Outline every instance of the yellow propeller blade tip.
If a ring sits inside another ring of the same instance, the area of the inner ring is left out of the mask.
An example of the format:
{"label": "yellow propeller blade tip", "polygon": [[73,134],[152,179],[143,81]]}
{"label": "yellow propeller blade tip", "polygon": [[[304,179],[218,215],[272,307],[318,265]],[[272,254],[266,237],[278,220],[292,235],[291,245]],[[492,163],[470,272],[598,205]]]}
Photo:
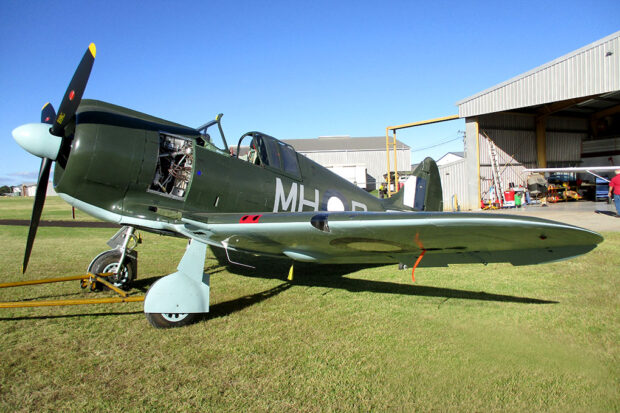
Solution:
{"label": "yellow propeller blade tip", "polygon": [[50,105],[50,102],[48,102],[44,104],[41,110],[43,110],[46,106]]}
{"label": "yellow propeller blade tip", "polygon": [[89,45],[89,49],[94,59],[96,56],[96,47],[94,43],[92,43]]}

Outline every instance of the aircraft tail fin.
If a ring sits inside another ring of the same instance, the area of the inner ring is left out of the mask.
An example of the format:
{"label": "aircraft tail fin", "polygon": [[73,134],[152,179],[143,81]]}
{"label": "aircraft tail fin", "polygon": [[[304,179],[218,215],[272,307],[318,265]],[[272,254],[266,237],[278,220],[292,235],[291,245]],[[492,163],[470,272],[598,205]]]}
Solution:
{"label": "aircraft tail fin", "polygon": [[443,207],[442,190],[441,181],[437,164],[429,156],[421,162],[413,172],[413,175],[408,178],[398,193],[389,198],[384,201],[384,205],[386,209],[425,211],[442,211]]}

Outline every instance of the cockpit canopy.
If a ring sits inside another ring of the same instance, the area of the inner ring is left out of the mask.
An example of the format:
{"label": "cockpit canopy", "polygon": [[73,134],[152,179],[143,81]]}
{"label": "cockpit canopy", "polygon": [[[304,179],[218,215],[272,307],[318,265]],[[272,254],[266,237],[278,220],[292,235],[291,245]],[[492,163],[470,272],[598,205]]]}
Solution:
{"label": "cockpit canopy", "polygon": [[[259,132],[249,132],[242,135],[236,147],[229,147],[227,142],[221,125],[221,121],[223,114],[219,114],[215,119],[197,128],[200,134],[196,140],[198,145],[214,151],[238,157],[238,159],[243,160],[255,165],[274,169],[281,173],[297,178],[301,177],[297,153],[291,146],[272,137]],[[217,124],[217,136],[208,133],[208,129]]]}
{"label": "cockpit canopy", "polygon": [[244,160],[253,164],[272,168],[276,169],[283,173],[298,178],[300,177],[300,173],[297,153],[291,146],[270,136],[257,132],[248,132],[241,137],[235,150],[233,156],[238,156],[239,160]]}

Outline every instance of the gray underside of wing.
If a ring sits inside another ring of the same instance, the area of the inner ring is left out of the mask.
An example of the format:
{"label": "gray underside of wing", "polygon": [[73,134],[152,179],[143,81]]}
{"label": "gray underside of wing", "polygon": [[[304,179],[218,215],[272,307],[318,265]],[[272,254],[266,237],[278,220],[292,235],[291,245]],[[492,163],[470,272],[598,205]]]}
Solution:
{"label": "gray underside of wing", "polygon": [[187,231],[213,245],[251,253],[287,257],[294,260],[321,263],[404,263],[411,266],[424,250],[425,254],[419,266],[443,266],[460,263],[484,263],[507,262],[517,266],[562,260],[586,253],[596,247],[603,239],[598,233],[582,228],[543,219],[494,214],[454,213],[370,213],[360,212],[330,213],[304,212],[300,213],[278,213],[260,214],[255,223],[240,223],[240,214],[203,215],[197,214],[185,216],[184,220]]}

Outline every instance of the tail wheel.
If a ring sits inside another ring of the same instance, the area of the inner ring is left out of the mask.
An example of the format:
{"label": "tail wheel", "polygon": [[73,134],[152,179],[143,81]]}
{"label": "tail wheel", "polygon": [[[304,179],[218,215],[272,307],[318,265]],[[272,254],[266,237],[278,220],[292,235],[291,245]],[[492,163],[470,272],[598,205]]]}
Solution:
{"label": "tail wheel", "polygon": [[197,319],[200,314],[192,313],[167,313],[163,314],[159,313],[146,313],[145,315],[147,319],[152,326],[156,328],[171,328],[184,326],[192,323],[197,320]]}

